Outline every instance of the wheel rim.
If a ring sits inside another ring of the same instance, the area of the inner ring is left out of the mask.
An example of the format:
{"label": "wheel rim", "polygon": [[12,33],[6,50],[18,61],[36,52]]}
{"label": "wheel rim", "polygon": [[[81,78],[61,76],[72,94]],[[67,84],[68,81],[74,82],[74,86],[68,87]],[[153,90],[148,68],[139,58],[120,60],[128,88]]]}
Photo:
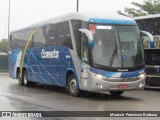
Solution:
{"label": "wheel rim", "polygon": [[76,87],[76,80],[74,79],[73,78],[70,82],[70,89],[72,93],[76,92],[77,88]]}

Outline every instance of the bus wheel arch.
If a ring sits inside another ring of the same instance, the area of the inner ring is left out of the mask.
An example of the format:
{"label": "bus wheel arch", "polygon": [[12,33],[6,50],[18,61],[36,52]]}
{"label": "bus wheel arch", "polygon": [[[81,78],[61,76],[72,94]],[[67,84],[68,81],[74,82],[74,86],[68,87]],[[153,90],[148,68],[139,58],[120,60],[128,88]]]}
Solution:
{"label": "bus wheel arch", "polygon": [[77,87],[78,85],[77,86],[78,82],[76,79],[75,75],[73,71],[69,70],[68,72],[67,70],[66,79],[66,87],[70,95],[76,97],[80,95],[80,89]]}

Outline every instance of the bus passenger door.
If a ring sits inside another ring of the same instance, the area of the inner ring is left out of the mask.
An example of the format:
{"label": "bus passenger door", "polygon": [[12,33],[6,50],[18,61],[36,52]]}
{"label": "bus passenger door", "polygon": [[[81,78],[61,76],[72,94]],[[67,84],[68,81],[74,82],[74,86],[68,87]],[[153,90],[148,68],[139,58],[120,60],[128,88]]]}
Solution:
{"label": "bus passenger door", "polygon": [[86,35],[84,35],[86,34],[82,35],[81,40],[81,62],[80,71],[81,69],[80,76],[81,80],[80,85],[83,90],[88,90],[86,89],[90,86],[87,85],[91,85],[89,83],[89,75],[88,77],[89,73],[88,75],[89,68],[89,64],[88,66],[89,62],[89,54],[88,43],[88,39]]}

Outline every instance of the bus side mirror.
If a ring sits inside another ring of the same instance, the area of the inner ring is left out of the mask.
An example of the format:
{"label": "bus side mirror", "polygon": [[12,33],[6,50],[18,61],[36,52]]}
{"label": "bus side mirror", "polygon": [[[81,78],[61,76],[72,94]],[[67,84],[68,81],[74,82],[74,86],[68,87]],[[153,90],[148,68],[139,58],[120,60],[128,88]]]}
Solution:
{"label": "bus side mirror", "polygon": [[149,38],[150,48],[154,48],[154,39],[151,33],[144,31],[140,31],[142,35],[143,36],[147,36]]}
{"label": "bus side mirror", "polygon": [[93,48],[94,46],[93,36],[92,32],[86,29],[79,29],[79,31],[85,34],[86,34],[86,35],[88,39],[88,43],[89,47]]}

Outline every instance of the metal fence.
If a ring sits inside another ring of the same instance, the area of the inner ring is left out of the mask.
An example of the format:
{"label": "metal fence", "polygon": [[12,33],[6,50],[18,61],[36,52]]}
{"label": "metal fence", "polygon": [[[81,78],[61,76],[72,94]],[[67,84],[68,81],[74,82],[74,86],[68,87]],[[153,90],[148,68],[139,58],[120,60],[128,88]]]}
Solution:
{"label": "metal fence", "polygon": [[8,55],[0,55],[0,72],[8,72]]}

